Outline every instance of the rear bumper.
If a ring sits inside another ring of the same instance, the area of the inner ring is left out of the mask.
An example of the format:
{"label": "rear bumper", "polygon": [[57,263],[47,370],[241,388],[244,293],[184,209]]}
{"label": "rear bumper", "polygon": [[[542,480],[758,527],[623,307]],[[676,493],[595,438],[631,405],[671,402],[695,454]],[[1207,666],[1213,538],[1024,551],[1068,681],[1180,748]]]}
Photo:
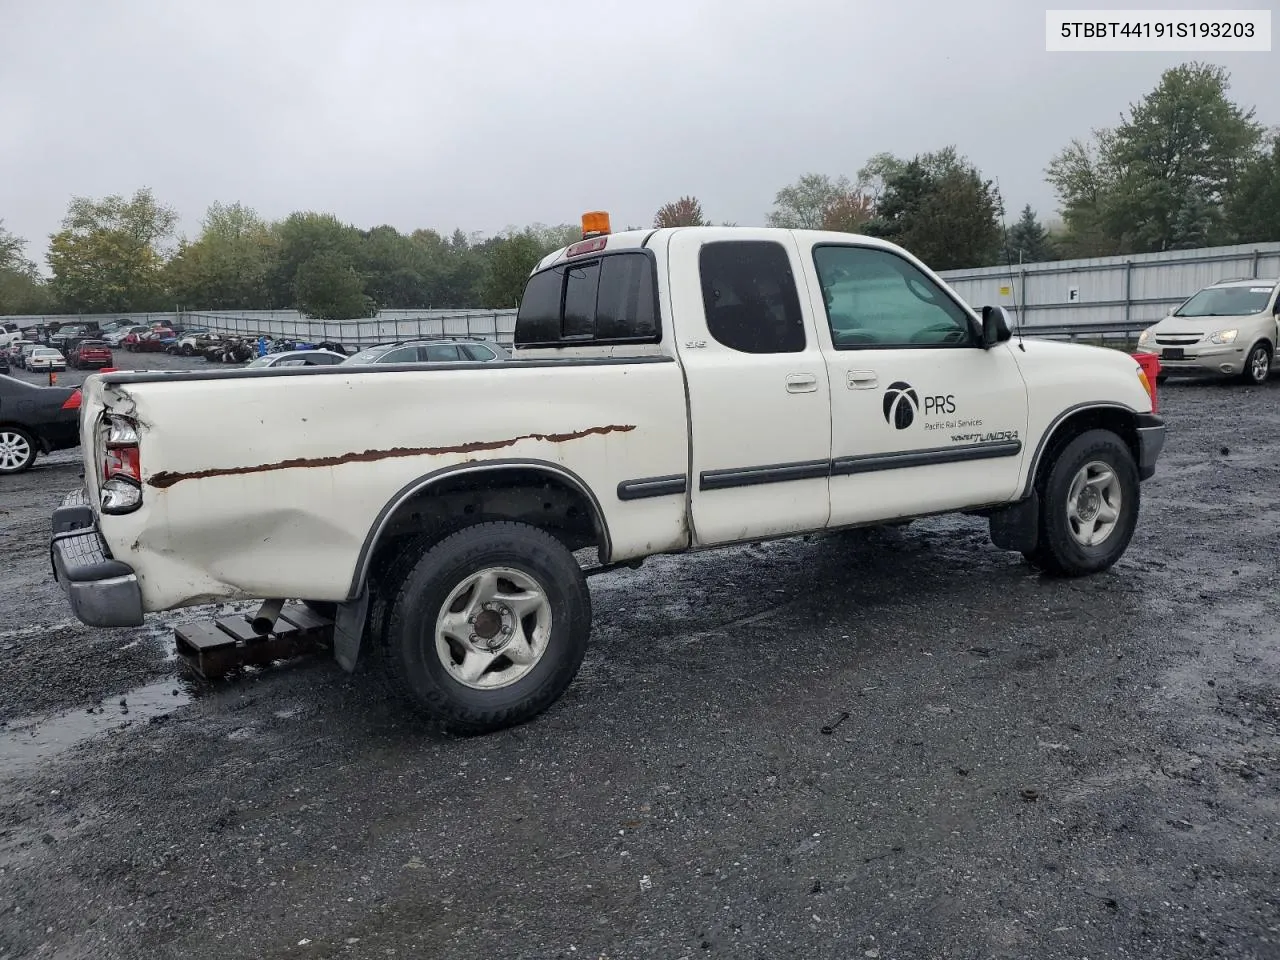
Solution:
{"label": "rear bumper", "polygon": [[50,556],[55,577],[67,596],[74,615],[85,624],[98,627],[138,626],[144,622],[139,580],[130,566],[113,558],[98,528],[95,516],[82,491],[68,496],[52,516]]}
{"label": "rear bumper", "polygon": [[1140,479],[1145,480],[1153,476],[1156,469],[1156,463],[1164,447],[1166,436],[1166,425],[1161,417],[1151,414],[1140,414],[1138,418],[1137,431],[1139,446],[1138,466]]}

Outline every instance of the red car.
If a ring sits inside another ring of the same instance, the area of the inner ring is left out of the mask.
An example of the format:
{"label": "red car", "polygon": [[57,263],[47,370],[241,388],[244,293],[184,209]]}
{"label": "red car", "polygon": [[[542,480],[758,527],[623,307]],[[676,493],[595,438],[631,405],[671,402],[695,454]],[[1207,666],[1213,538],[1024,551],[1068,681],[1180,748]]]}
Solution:
{"label": "red car", "polygon": [[175,342],[177,338],[176,334],[171,328],[157,328],[142,334],[130,334],[124,341],[125,349],[130,352],[162,352],[171,343]]}
{"label": "red car", "polygon": [[113,355],[109,347],[103,340],[86,340],[80,342],[69,352],[68,362],[71,367],[76,369],[99,368],[113,366]]}

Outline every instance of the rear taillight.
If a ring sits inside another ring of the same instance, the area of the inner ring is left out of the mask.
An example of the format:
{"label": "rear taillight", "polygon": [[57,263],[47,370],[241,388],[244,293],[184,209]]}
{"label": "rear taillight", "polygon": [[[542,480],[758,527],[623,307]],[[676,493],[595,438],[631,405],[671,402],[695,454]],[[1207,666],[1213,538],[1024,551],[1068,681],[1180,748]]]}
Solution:
{"label": "rear taillight", "polygon": [[141,471],[139,441],[136,425],[131,419],[117,415],[108,415],[103,425],[104,432],[102,464],[101,509],[108,514],[122,514],[131,512],[139,507],[142,501]]}
{"label": "rear taillight", "polygon": [[81,406],[81,391],[78,387],[64,402],[61,408],[64,410],[78,410]]}

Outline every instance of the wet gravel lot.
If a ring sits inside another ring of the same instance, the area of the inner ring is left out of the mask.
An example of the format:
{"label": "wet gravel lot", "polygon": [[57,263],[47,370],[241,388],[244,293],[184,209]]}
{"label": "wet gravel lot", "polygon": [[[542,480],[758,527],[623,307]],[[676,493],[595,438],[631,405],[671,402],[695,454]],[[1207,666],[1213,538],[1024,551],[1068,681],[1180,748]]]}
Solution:
{"label": "wet gravel lot", "polygon": [[[156,616],[144,628],[98,632],[74,623],[48,568],[47,516],[80,472],[78,453],[56,455],[0,487],[0,960],[30,957],[1117,958],[1280,958],[1280,652],[1275,544],[1280,531],[1280,383],[1261,388],[1172,381],[1160,393],[1172,431],[1156,478],[1143,486],[1143,516],[1129,554],[1112,572],[1080,581],[1049,581],[989,544],[983,523],[965,518],[924,521],[900,531],[791,541],[648,563],[640,570],[592,579],[596,626],[586,663],[569,693],[536,723],[484,738],[454,739],[420,727],[384,698],[374,678],[316,658],[209,685],[186,679],[174,659],[171,627],[202,612]],[[830,736],[820,730],[848,711]]]}

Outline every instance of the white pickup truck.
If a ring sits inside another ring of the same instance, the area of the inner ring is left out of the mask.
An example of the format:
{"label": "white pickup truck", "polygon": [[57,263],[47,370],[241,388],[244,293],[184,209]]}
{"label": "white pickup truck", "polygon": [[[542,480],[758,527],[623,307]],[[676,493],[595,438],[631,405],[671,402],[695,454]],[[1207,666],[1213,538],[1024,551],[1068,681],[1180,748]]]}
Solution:
{"label": "white pickup truck", "polygon": [[545,258],[532,272],[517,315],[515,359],[494,363],[108,374],[88,377],[81,412],[86,485],[54,513],[51,552],[56,575],[81,621],[102,627],[140,624],[145,613],[225,600],[303,598],[336,617],[336,659],[352,670],[363,646],[420,709],[458,730],[484,731],[528,720],[556,700],[572,680],[585,653],[592,616],[584,570],[573,554],[594,547],[602,569],[636,565],[648,556],[959,512],[989,518],[992,541],[1056,575],[1083,575],[1108,568],[1125,552],[1138,518],[1140,481],[1152,476],[1166,433],[1139,363],[1120,351],[1013,337],[1002,308],[974,312],[920,261],[890,243],[851,234],[762,228],[684,228],[608,233],[607,228]]}

